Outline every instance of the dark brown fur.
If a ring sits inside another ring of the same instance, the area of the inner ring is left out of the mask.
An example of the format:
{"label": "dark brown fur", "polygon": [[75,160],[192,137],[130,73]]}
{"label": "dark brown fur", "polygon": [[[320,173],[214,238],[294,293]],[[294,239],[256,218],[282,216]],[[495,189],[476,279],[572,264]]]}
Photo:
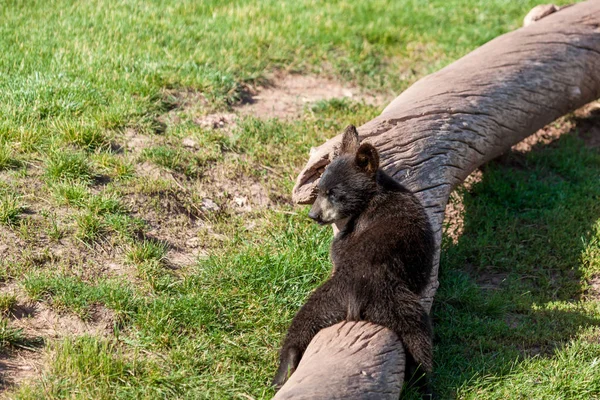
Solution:
{"label": "dark brown fur", "polygon": [[280,353],[280,365],[273,382],[279,388],[295,370],[307,346],[318,331],[344,320],[366,320],[393,330],[402,341],[410,358],[427,372],[432,371],[432,336],[429,318],[419,301],[419,295],[428,282],[432,267],[432,258],[434,251],[434,239],[426,213],[415,196],[379,168],[379,157],[375,148],[368,144],[359,145],[358,136],[354,127],[349,127],[344,134],[340,155],[328,166],[319,183],[319,195],[308,216],[325,225],[348,217],[347,225],[334,237],[331,248],[331,256],[336,272],[312,294],[293,320]]}

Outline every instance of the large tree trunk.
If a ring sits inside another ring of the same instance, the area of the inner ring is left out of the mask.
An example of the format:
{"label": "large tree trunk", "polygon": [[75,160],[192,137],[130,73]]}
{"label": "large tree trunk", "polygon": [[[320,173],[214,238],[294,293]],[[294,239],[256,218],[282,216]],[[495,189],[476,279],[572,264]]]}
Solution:
{"label": "large tree trunk", "polygon": [[[528,26],[498,37],[445,68],[418,81],[387,106],[380,116],[358,128],[361,139],[370,142],[380,150],[383,169],[415,192],[428,212],[436,235],[436,250],[435,265],[430,284],[422,295],[424,305],[429,311],[438,286],[438,268],[444,211],[451,191],[479,166],[506,151],[513,145],[554,120],[600,97],[600,0],[589,0],[553,13]],[[321,331],[308,349],[298,369],[276,397],[280,399],[295,398],[383,398],[383,392],[397,399],[403,378],[403,348],[395,345],[390,332],[386,338],[358,350],[348,344],[369,336],[376,327],[370,324],[360,323],[342,337],[338,335],[339,326]],[[298,203],[312,203],[315,184],[341,137],[337,135],[313,151],[294,188],[293,199]],[[383,366],[385,362],[381,355],[401,364],[397,367]],[[344,330],[355,324],[345,323]]]}

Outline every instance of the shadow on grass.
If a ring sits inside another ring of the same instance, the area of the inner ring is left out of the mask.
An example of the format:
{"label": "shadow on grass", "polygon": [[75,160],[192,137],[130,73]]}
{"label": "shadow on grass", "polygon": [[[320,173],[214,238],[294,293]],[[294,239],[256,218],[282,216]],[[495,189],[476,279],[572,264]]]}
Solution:
{"label": "shadow on grass", "polygon": [[440,274],[440,287],[433,310],[436,348],[436,391],[444,398],[454,398],[460,388],[468,392],[472,381],[485,376],[503,377],[522,361],[535,356],[550,357],[591,326],[600,326],[600,315],[597,308],[588,307],[582,302],[583,284],[594,273],[589,266],[595,263],[586,256],[589,246],[598,246],[597,238],[600,215],[600,152],[591,144],[600,142],[600,118],[593,112],[589,118],[575,119],[576,128],[551,144],[535,146],[529,153],[512,152],[484,166],[482,180],[463,193],[464,213],[464,231],[457,243],[444,242]]}
{"label": "shadow on grass", "polygon": [[25,337],[18,333],[9,345],[0,346],[0,394],[3,391],[15,386],[19,380],[33,376],[35,372],[31,364],[40,357],[36,351],[44,347],[45,342],[41,337]]}

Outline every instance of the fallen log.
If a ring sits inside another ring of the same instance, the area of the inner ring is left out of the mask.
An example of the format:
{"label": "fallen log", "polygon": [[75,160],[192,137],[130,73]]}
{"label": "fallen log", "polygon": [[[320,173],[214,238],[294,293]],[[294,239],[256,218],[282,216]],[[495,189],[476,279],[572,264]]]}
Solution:
{"label": "fallen log", "polygon": [[[537,10],[526,22],[530,25],[496,38],[443,69],[416,82],[387,106],[379,116],[358,128],[360,138],[374,144],[380,152],[382,166],[386,172],[400,181],[417,195],[428,212],[436,234],[436,251],[435,264],[429,286],[421,295],[424,306],[430,310],[438,285],[438,268],[445,208],[451,191],[479,166],[505,152],[512,146],[554,120],[600,97],[600,0],[589,0],[566,8],[553,7],[550,12]],[[404,377],[404,352],[395,335],[387,330],[368,323],[347,322],[320,331],[307,350],[298,369],[274,398],[279,399],[339,399],[398,398]],[[339,145],[341,135],[331,139],[311,152],[309,161],[298,177],[293,193],[293,201],[302,204],[312,203],[318,178]],[[369,339],[375,330],[379,336],[362,347],[355,348],[354,344]]]}

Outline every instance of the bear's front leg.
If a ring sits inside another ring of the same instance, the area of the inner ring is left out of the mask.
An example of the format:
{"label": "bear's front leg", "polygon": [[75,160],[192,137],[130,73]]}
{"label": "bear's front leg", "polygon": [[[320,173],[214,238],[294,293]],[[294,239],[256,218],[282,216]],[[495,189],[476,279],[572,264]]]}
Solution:
{"label": "bear's front leg", "polygon": [[346,316],[342,291],[338,286],[336,279],[332,278],[315,290],[306,303],[295,316],[288,331],[281,350],[279,359],[280,363],[272,383],[278,391],[296,369],[306,349],[313,338],[320,330],[344,320]]}

